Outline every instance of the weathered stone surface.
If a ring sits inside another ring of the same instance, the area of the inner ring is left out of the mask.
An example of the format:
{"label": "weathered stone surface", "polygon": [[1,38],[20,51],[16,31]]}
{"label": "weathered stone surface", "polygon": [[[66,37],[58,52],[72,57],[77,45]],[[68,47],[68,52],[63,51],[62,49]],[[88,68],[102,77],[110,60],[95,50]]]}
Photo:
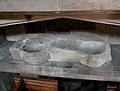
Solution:
{"label": "weathered stone surface", "polygon": [[0,61],[0,71],[16,73],[20,73],[31,74],[38,75],[49,76],[56,77],[69,78],[80,79],[93,80],[110,81],[115,81],[120,82],[120,56],[117,54],[120,54],[120,45],[118,44],[115,45],[115,44],[110,45],[111,49],[112,61],[111,61],[108,63],[106,63],[99,67],[94,68],[88,67],[82,65],[78,62],[65,62],[67,61],[61,62],[51,61],[43,63],[44,64],[34,65],[33,65],[26,63],[22,60],[17,60],[13,59],[10,52],[9,51],[10,47],[16,42],[11,42],[9,41],[2,45],[1,44],[0,51],[0,57],[2,57],[2,59]]}
{"label": "weathered stone surface", "polygon": [[72,62],[77,62],[76,57],[75,58],[76,51],[72,50],[65,49],[57,48],[52,48],[50,52],[50,57],[49,61],[54,61],[59,62],[63,61]]}
{"label": "weathered stone surface", "polygon": [[75,1],[71,0],[59,0],[61,4],[60,3],[61,7],[60,6],[61,10],[67,11],[82,10],[116,10],[120,9],[120,1],[118,0],[73,0]]}
{"label": "weathered stone surface", "polygon": [[118,0],[73,0],[75,1],[71,0],[44,0],[46,1],[40,0],[34,0],[36,1],[32,0],[0,0],[0,12],[16,12],[21,11],[25,12],[26,10],[26,12],[31,11],[72,11],[87,10],[120,10],[120,1]]}
{"label": "weathered stone surface", "polygon": [[[46,39],[42,37],[45,37],[41,35],[39,38],[40,39],[34,39],[36,38],[28,39],[30,38],[25,39],[22,41],[18,41],[18,43],[15,43],[13,47],[11,47],[10,51],[12,54],[13,58],[18,59],[20,59],[26,61],[27,63],[34,64],[38,64],[42,63],[46,61],[48,61],[49,57],[50,59],[50,54],[48,50],[49,48],[50,47],[46,44],[45,46],[46,41],[45,43],[43,43]],[[50,39],[46,40],[49,41],[49,40]],[[28,36],[29,38],[29,35]]]}
{"label": "weathered stone surface", "polygon": [[105,50],[105,43],[100,41],[84,41],[80,43],[79,46],[81,50],[87,53],[92,54],[99,54],[104,52]]}
{"label": "weathered stone surface", "polygon": [[56,36],[55,40],[53,40],[53,42],[51,44],[50,55],[50,57],[49,61],[65,61],[72,62],[76,62],[75,54],[77,50],[77,45],[76,47],[77,43],[78,42],[74,41],[74,37],[72,40],[72,36],[58,35],[60,36]]}
{"label": "weathered stone surface", "polygon": [[[22,39],[17,42],[10,48],[10,52],[11,52],[14,59],[20,59],[26,61],[27,63],[34,64],[42,63],[46,61],[61,61],[76,62],[78,61],[84,65],[86,65],[92,67],[96,67],[100,66],[105,63],[111,61],[111,50],[109,46],[109,44],[105,43],[101,40],[96,37],[88,35],[80,35],[76,36],[66,35],[51,35],[47,36],[46,34],[40,35],[42,34],[35,34],[38,36],[35,36],[33,35],[34,38],[30,37],[30,35],[27,35],[22,38]],[[91,41],[92,40],[94,41]]]}
{"label": "weathered stone surface", "polygon": [[38,52],[42,50],[46,50],[49,49],[50,45],[49,47],[49,44],[47,44],[48,42],[46,41],[49,41],[44,38],[32,38],[30,39],[29,39],[23,42],[27,43],[25,45],[24,47],[23,45],[23,50],[27,51],[28,52]]}
{"label": "weathered stone surface", "polygon": [[8,11],[12,12],[15,11],[13,12],[18,11],[25,11],[23,10],[28,11],[56,11],[57,5],[57,0],[44,0],[46,1],[40,0],[35,0],[37,1],[31,0],[4,0],[6,1],[2,0],[0,2],[0,11],[4,11],[7,12]]}
{"label": "weathered stone surface", "polygon": [[98,67],[104,64],[105,63],[109,62],[109,60],[110,62],[112,58],[111,57],[111,49],[109,45],[105,45],[105,52],[101,53],[97,54],[99,53],[95,54],[90,54],[82,52],[78,52],[76,55],[78,61],[79,60],[80,63],[87,66],[94,67]]}
{"label": "weathered stone surface", "polygon": [[[33,53],[29,52],[21,51],[22,52],[19,51],[21,56],[21,60],[23,60],[27,62],[27,63],[34,64],[38,64],[43,63],[47,61],[49,61],[47,60],[51,57],[50,56],[49,52],[42,50],[44,51],[34,52],[36,53],[32,52]],[[16,59],[16,58],[15,57],[15,59]]]}

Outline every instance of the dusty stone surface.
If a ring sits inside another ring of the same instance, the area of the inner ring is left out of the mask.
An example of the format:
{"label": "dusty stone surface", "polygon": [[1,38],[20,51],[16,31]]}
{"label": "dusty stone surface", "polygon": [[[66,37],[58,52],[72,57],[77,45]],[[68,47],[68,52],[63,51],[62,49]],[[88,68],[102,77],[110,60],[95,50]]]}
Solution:
{"label": "dusty stone surface", "polygon": [[75,54],[77,50],[77,48],[76,43],[78,42],[74,41],[74,38],[73,37],[71,38],[72,37],[67,35],[67,36],[62,35],[60,36],[61,35],[57,36],[58,35],[54,36],[57,38],[54,40],[53,41],[51,44],[50,54],[50,58],[49,61],[65,61],[72,62],[70,61],[75,62],[76,61]]}
{"label": "dusty stone surface", "polygon": [[[44,42],[45,41],[47,37],[44,38],[44,37],[44,35],[40,34],[40,35],[39,39],[35,39],[34,37],[35,35],[37,38],[36,34],[34,35],[34,33],[32,39],[31,37],[28,33],[27,38],[25,37],[27,36],[23,36],[23,41],[22,39],[15,43],[14,46],[13,45],[10,49],[10,51],[14,59],[21,59],[27,62],[27,63],[34,64],[38,64],[48,61],[49,57],[50,59],[50,54],[48,50],[49,46],[46,45],[48,44],[44,44],[48,42],[43,43],[41,42]],[[49,35],[48,38],[50,38]],[[44,41],[42,40],[44,39],[45,40]],[[49,41],[49,40],[50,39],[46,40]]]}
{"label": "dusty stone surface", "polygon": [[105,43],[100,41],[84,41],[80,43],[79,46],[81,50],[87,53],[92,54],[99,54],[104,52],[105,50]]}
{"label": "dusty stone surface", "polygon": [[75,1],[71,0],[44,0],[46,1],[40,0],[35,0],[37,1],[33,0],[0,0],[0,12],[13,12],[24,11],[22,12],[27,11],[27,12],[30,11],[72,11],[87,10],[120,10],[120,1],[118,0],[73,0]]}
{"label": "dusty stone surface", "polygon": [[103,53],[99,53],[95,54],[96,53],[91,54],[84,52],[80,52],[76,53],[76,54],[77,61],[78,59],[80,63],[87,66],[92,67],[98,67],[104,64],[105,63],[110,62],[112,60],[111,55],[111,49],[109,45],[105,45],[105,51]]}
{"label": "dusty stone surface", "polygon": [[33,38],[29,39],[23,42],[27,43],[23,46],[23,50],[30,52],[38,52],[42,50],[47,50],[49,48],[49,44],[46,43],[48,43],[46,39],[44,38]]}
{"label": "dusty stone surface", "polygon": [[30,35],[26,35],[13,45],[10,49],[10,51],[14,59],[20,59],[26,61],[27,63],[34,64],[39,64],[48,61],[55,61],[59,62],[63,61],[72,62],[79,62],[84,65],[91,67],[98,67],[107,62],[111,61],[111,50],[109,44],[94,36],[87,35],[83,34],[77,36],[71,35],[61,35],[43,34],[32,34]]}
{"label": "dusty stone surface", "polygon": [[81,64],[78,62],[68,62],[66,61],[62,62],[50,61],[37,65],[32,65],[27,63],[22,60],[19,60],[13,59],[11,53],[9,51],[10,47],[16,42],[14,42],[9,41],[2,45],[1,44],[0,51],[0,57],[2,57],[2,60],[0,60],[0,71],[16,73],[31,74],[35,75],[39,75],[55,77],[69,78],[74,79],[79,79],[92,80],[109,81],[113,81],[120,82],[120,56],[117,54],[120,54],[120,45],[111,45],[110,43],[111,51],[112,61],[111,61],[108,63],[106,63],[99,67],[94,68],[85,66]]}

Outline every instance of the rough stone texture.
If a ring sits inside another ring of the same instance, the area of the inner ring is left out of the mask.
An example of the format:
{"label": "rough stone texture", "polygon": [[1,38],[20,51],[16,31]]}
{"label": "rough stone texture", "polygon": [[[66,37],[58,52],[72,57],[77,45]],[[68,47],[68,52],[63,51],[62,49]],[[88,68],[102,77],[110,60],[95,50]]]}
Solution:
{"label": "rough stone texture", "polygon": [[83,0],[73,0],[75,1],[71,0],[44,0],[46,1],[40,0],[34,0],[36,1],[32,0],[0,0],[0,12],[13,12],[18,11],[16,12],[21,11],[70,11],[85,10],[119,10],[120,8],[120,1],[118,0],[85,0],[87,1]]}
{"label": "rough stone texture", "polygon": [[[32,52],[33,53],[27,52],[23,52],[25,51],[20,52],[21,58],[21,60],[23,60],[30,64],[40,64],[45,62],[48,61],[49,57],[50,59],[50,55],[49,52],[42,50],[44,51],[34,52],[36,53]],[[16,59],[19,59],[14,57],[16,56],[12,56]]]}
{"label": "rough stone texture", "polygon": [[[29,38],[29,35],[26,34],[23,38],[14,44],[10,49],[10,51],[14,59],[18,59],[26,61],[27,63],[34,64],[42,63],[46,61],[67,61],[76,62],[78,61],[84,65],[92,67],[96,67],[100,66],[105,63],[111,61],[111,50],[108,44],[98,38],[97,37],[83,34],[77,36],[71,35],[51,35],[47,36],[46,34],[35,34],[38,36],[34,36],[34,34],[33,33],[33,37]],[[86,48],[83,48],[83,44],[84,46]],[[37,38],[32,38],[35,37]],[[31,35],[32,37],[32,34]],[[87,46],[88,45],[90,46]]]}
{"label": "rough stone texture", "polygon": [[6,1],[2,0],[0,2],[0,10],[1,12],[6,11],[4,12],[11,11],[9,12],[13,11],[11,12],[20,11],[25,11],[23,10],[28,11],[56,11],[57,5],[57,0],[44,0],[46,1],[40,0],[35,0],[37,1],[31,0],[4,0]]}
{"label": "rough stone texture", "polygon": [[117,54],[120,54],[120,47],[119,43],[118,45],[113,44],[109,46],[111,46],[111,49],[112,61],[111,61],[108,63],[106,63],[99,67],[95,68],[87,67],[82,65],[78,62],[51,62],[46,62],[42,64],[36,65],[32,65],[28,64],[21,60],[17,60],[13,59],[9,51],[10,47],[16,42],[8,42],[3,45],[1,45],[0,50],[0,57],[2,57],[2,60],[0,60],[0,71],[16,73],[34,74],[35,75],[51,76],[55,77],[70,78],[79,79],[94,80],[111,81],[119,81],[120,83],[120,60],[120,56]]}
{"label": "rough stone texture", "polygon": [[84,41],[79,44],[79,46],[81,49],[83,51],[90,54],[99,54],[104,52],[105,50],[105,43],[101,41],[96,41],[92,40],[94,41]]}
{"label": "rough stone texture", "polygon": [[[18,59],[20,59],[26,61],[27,63],[34,64],[38,64],[42,63],[46,61],[48,61],[49,57],[50,59],[50,54],[48,48],[49,50],[49,45],[47,45],[47,41],[48,42],[50,38],[49,36],[53,36],[51,35],[47,36],[43,34],[38,35],[36,36],[35,34],[31,35],[28,34],[28,37],[26,36],[23,37],[21,41],[20,39],[17,44],[16,42],[14,45],[10,50],[10,51],[12,54],[13,58]],[[29,37],[32,36],[34,37]]]}
{"label": "rough stone texture", "polygon": [[61,10],[67,11],[78,10],[119,10],[120,8],[120,1],[118,0],[73,0],[75,1],[71,0],[60,0],[61,5],[60,3],[61,7],[60,6]]}
{"label": "rough stone texture", "polygon": [[86,54],[81,52],[77,53],[76,58],[77,56],[78,61],[79,60],[81,64],[92,67],[98,67],[104,64],[105,63],[112,61],[111,60],[111,56],[109,56],[111,52],[110,47],[109,45],[105,45],[105,52],[98,54],[90,54],[86,53]]}
{"label": "rough stone texture", "polygon": [[13,74],[11,73],[6,73],[0,72],[0,91],[9,91],[14,83],[12,82],[14,82],[13,79]]}

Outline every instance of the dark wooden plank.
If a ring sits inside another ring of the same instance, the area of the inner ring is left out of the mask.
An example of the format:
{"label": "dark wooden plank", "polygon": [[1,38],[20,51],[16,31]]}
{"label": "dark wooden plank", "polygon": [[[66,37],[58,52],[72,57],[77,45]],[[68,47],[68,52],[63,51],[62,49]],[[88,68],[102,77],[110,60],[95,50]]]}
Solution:
{"label": "dark wooden plank", "polygon": [[18,83],[16,85],[12,91],[23,91],[24,84],[24,80],[22,79],[20,79]]}
{"label": "dark wooden plank", "polygon": [[[30,91],[58,91],[58,81],[57,80],[43,79],[44,78],[40,79],[42,78],[37,79],[33,78],[28,78],[22,77],[24,81],[24,82],[26,85],[26,86],[29,90]],[[15,77],[14,80],[15,80],[15,84],[19,84],[17,83],[19,82],[21,77]]]}

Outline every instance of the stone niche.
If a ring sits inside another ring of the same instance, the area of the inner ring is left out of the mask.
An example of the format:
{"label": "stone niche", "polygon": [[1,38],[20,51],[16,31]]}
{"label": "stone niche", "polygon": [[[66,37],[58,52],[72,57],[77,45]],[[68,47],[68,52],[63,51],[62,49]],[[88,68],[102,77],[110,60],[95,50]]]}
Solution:
{"label": "stone niche", "polygon": [[11,52],[13,58],[17,60],[23,60],[28,63],[31,64],[39,64],[43,63],[47,61],[55,61],[59,62],[63,61],[72,62],[78,62],[83,65],[91,67],[98,67],[112,60],[111,55],[111,49],[109,43],[97,37],[97,36],[85,33],[83,33],[75,35],[74,34],[68,35],[58,35],[37,33],[38,34],[26,34],[10,48],[10,52]]}

